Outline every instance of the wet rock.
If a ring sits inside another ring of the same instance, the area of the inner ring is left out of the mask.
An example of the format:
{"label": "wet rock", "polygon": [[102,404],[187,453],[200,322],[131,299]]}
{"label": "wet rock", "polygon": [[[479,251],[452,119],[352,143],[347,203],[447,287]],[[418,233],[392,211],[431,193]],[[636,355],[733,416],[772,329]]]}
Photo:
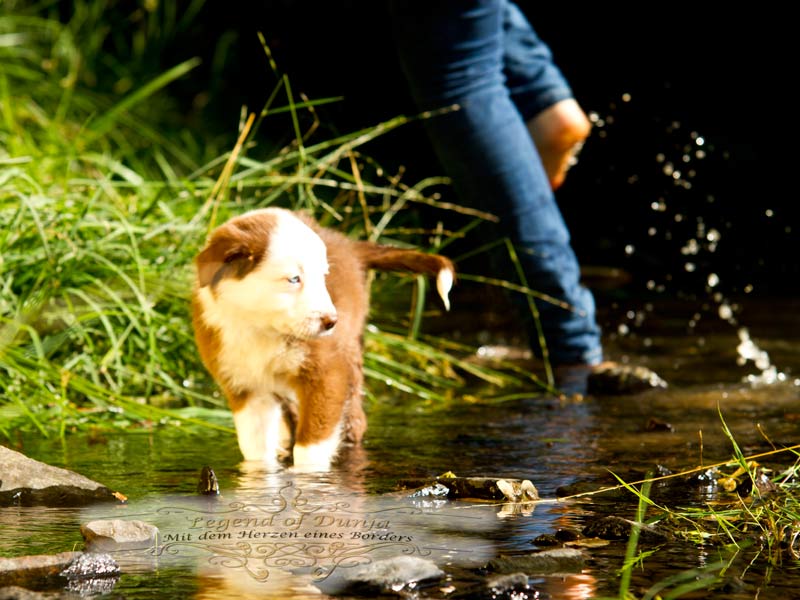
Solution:
{"label": "wet rock", "polygon": [[744,477],[735,490],[737,494],[743,497],[750,495],[755,487],[758,496],[764,496],[773,493],[779,489],[773,482],[767,473],[765,473],[761,467],[758,467],[752,477]]}
{"label": "wet rock", "polygon": [[119,575],[120,573],[120,568],[116,561],[109,554],[101,553],[87,552],[79,555],[64,569],[60,573],[60,575],[69,579],[79,579],[109,577]]}
{"label": "wet rock", "polygon": [[675,431],[674,426],[671,424],[655,417],[650,417],[645,425],[645,430],[649,432],[669,432],[671,433]]}
{"label": "wet rock", "polygon": [[197,491],[199,495],[215,496],[220,494],[220,487],[215,473],[210,466],[204,466],[201,471],[200,480],[198,484]]}
{"label": "wet rock", "polygon": [[110,501],[118,502],[120,497],[103,485],[71,471],[42,463],[0,445],[0,506],[49,506],[54,507],[81,506],[97,502]]}
{"label": "wet rock", "polygon": [[64,569],[76,558],[80,556],[81,552],[64,552],[52,555],[37,555],[8,558],[0,557],[0,586],[24,586],[34,583],[39,587],[45,587],[41,585],[51,579],[55,580]]}
{"label": "wet rock", "polygon": [[157,527],[142,521],[113,519],[115,520],[97,520],[81,525],[80,530],[86,543],[86,549],[92,552],[97,552],[117,550],[145,549],[154,546],[159,532]]}
{"label": "wet rock", "polygon": [[416,583],[439,579],[445,575],[434,562],[423,558],[407,556],[399,556],[373,562],[354,569],[348,573],[347,578],[348,587],[365,592],[383,592],[387,591],[398,592],[416,587]]}
{"label": "wet rock", "polygon": [[538,546],[560,546],[561,542],[556,538],[554,534],[543,534],[538,536],[532,540],[532,543]]}
{"label": "wet rock", "polygon": [[450,491],[449,487],[437,482],[432,485],[426,486],[419,489],[411,494],[410,497],[415,498],[440,498],[447,497]]}
{"label": "wet rock", "polygon": [[[592,538],[598,538],[606,540],[627,540],[630,536],[632,528],[636,523],[633,521],[616,516],[607,516],[598,519],[588,524],[583,530],[583,535]],[[645,543],[661,543],[671,540],[673,536],[667,531],[642,523],[638,523],[639,529],[639,541]]]}
{"label": "wet rock", "polygon": [[608,516],[596,520],[588,524],[583,530],[583,534],[589,537],[595,537],[610,540],[624,540],[629,538],[633,523],[626,519],[620,517]]}
{"label": "wet rock", "polygon": [[568,529],[558,529],[555,533],[555,538],[562,542],[569,542],[577,540],[581,537],[580,533],[574,530]]}
{"label": "wet rock", "polygon": [[504,500],[512,502],[531,502],[539,499],[538,491],[530,480],[493,478],[489,477],[458,477],[445,475],[436,478],[434,482],[405,481],[400,484],[402,488],[419,488],[411,495],[415,497],[419,495],[435,495],[439,497],[445,496],[443,489],[447,490],[446,497],[450,499]]}
{"label": "wet rock", "polygon": [[532,553],[524,554],[502,555],[490,561],[486,568],[491,572],[505,574],[524,573],[531,576],[558,573],[579,573],[584,568],[585,556],[582,551],[572,548],[554,548]]}
{"label": "wet rock", "polygon": [[581,535],[579,532],[568,529],[559,529],[553,534],[543,534],[534,539],[533,543],[540,546],[555,546],[570,542],[573,542],[580,539]]}
{"label": "wet rock", "polygon": [[68,567],[59,574],[68,580],[66,591],[78,594],[82,596],[87,596],[111,592],[118,581],[121,570],[114,558],[107,554],[90,552],[77,556]]}

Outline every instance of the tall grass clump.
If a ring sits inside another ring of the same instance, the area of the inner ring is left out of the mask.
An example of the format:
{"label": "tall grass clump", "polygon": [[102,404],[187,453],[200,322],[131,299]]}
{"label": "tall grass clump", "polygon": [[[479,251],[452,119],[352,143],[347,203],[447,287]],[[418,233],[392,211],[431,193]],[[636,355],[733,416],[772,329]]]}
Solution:
{"label": "tall grass clump", "polygon": [[197,61],[189,60],[157,76],[140,89],[123,95],[97,93],[82,83],[84,56],[76,40],[78,23],[67,25],[32,14],[0,16],[0,384],[3,421],[7,423],[20,416],[43,432],[61,431],[87,420],[86,412],[117,414],[124,409],[140,420],[164,416],[150,406],[153,399],[166,396],[193,397],[183,382],[195,376],[197,368],[186,326],[185,296],[192,246],[179,243],[203,231],[188,220],[195,211],[190,182],[176,187],[176,170],[194,165],[188,155],[140,117],[146,103],[157,103],[160,90],[192,69]]}
{"label": "tall grass clump", "polygon": [[[34,428],[46,435],[61,434],[89,423],[127,426],[175,419],[192,420],[182,407],[222,408],[224,404],[197,357],[188,313],[193,259],[210,229],[243,210],[273,204],[312,211],[323,223],[362,237],[409,246],[423,244],[437,250],[463,232],[419,228],[413,208],[422,204],[465,213],[476,221],[489,217],[440,202],[435,189],[444,182],[435,178],[407,186],[362,151],[369,141],[411,120],[402,116],[365,130],[321,141],[313,136],[319,124],[314,108],[319,102],[295,97],[288,78],[271,65],[276,82],[263,107],[241,113],[238,135],[227,144],[229,150],[207,159],[208,150],[174,116],[179,112],[167,92],[170,84],[191,74],[199,60],[191,58],[129,86],[134,77],[123,72],[109,89],[103,89],[92,69],[106,40],[96,3],[79,3],[69,23],[20,11],[0,17],[0,433]],[[465,349],[421,333],[427,293],[422,279],[378,276],[373,286],[375,298],[406,298],[401,318],[369,327],[365,362],[367,378],[427,400],[451,398],[463,383],[459,371],[499,386],[518,384],[530,377],[481,368],[459,358]],[[290,135],[288,144],[267,154],[259,145],[261,126],[267,120],[284,119]],[[272,62],[265,44],[265,64]]]}

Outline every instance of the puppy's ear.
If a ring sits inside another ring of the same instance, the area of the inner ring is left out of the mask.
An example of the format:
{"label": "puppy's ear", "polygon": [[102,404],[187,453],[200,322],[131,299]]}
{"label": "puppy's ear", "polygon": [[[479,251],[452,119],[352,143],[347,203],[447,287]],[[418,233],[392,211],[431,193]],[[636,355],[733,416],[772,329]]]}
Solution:
{"label": "puppy's ear", "polygon": [[195,257],[199,287],[217,285],[223,278],[230,277],[241,279],[256,268],[265,255],[272,230],[275,226],[276,218],[272,213],[255,211],[233,219],[215,230],[204,249]]}
{"label": "puppy's ear", "polygon": [[224,277],[233,277],[237,279],[241,279],[254,269],[260,257],[250,245],[247,239],[230,235],[226,232],[217,232],[196,258],[198,283],[200,287],[210,285],[214,288]]}

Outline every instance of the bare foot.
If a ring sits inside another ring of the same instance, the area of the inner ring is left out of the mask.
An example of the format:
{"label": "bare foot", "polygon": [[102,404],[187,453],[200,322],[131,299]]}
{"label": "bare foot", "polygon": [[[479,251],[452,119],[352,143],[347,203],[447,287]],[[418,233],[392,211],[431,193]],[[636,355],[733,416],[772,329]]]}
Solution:
{"label": "bare foot", "polygon": [[591,122],[575,100],[570,98],[560,101],[544,110],[527,122],[528,129],[539,153],[553,191],[561,186],[565,180],[567,171],[576,161],[575,157],[591,130]]}

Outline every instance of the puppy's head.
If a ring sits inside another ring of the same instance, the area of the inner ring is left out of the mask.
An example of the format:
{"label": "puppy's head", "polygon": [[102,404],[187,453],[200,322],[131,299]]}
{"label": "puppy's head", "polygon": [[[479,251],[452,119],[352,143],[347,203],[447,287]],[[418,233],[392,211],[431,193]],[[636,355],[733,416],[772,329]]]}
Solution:
{"label": "puppy's head", "polygon": [[326,248],[321,238],[291,212],[283,209],[270,208],[252,211],[232,219],[215,230],[204,248],[196,258],[198,292],[205,309],[215,314],[208,317],[222,326],[227,319],[251,323],[253,328],[271,329],[281,334],[303,339],[307,339],[329,334],[336,323],[337,315],[325,282],[328,269]]}

